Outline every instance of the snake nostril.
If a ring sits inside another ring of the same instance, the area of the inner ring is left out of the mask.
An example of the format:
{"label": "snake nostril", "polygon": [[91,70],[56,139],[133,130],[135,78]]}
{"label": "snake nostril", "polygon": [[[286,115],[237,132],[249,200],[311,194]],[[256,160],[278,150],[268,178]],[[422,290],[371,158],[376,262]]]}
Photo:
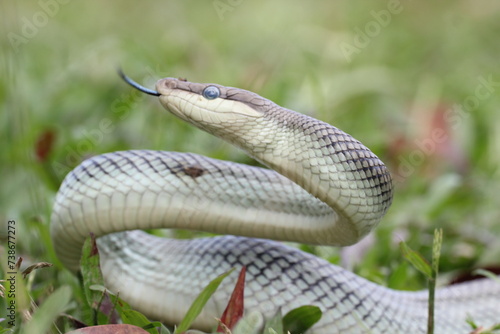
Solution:
{"label": "snake nostril", "polygon": [[177,82],[176,84],[177,79],[171,78],[165,78],[163,84],[167,89],[173,89],[177,88]]}

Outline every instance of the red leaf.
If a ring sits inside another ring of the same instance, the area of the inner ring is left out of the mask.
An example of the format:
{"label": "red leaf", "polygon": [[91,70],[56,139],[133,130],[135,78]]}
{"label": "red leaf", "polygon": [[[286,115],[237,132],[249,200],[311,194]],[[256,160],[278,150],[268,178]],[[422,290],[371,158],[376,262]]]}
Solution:
{"label": "red leaf", "polygon": [[90,257],[94,256],[99,254],[99,253],[96,242],[96,237],[94,233],[90,232],[90,236],[92,245],[91,254],[90,252]]}
{"label": "red leaf", "polygon": [[217,333],[224,333],[224,326],[232,330],[238,321],[242,318],[244,309],[244,292],[245,280],[246,268],[247,267],[243,266],[240,272],[238,279],[227,306],[221,317],[221,322],[217,329]]}
{"label": "red leaf", "polygon": [[55,139],[55,133],[54,131],[49,129],[50,130],[45,130],[37,139],[36,143],[35,144],[35,152],[37,159],[41,162],[45,161],[52,150]]}

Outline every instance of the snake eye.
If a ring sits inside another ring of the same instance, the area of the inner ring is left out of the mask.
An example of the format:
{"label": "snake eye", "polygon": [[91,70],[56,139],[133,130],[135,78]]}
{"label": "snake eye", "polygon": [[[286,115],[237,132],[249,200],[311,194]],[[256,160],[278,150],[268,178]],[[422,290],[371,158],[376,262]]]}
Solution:
{"label": "snake eye", "polygon": [[207,99],[208,100],[212,100],[218,98],[220,95],[220,89],[214,86],[209,86],[205,88],[202,93],[203,97]]}

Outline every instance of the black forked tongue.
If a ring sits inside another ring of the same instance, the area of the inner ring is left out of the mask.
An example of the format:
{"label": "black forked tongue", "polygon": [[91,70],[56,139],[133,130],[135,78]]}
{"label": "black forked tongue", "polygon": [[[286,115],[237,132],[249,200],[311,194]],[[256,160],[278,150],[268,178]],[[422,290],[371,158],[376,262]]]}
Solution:
{"label": "black forked tongue", "polygon": [[118,73],[123,80],[133,87],[142,92],[151,95],[156,96],[160,96],[161,94],[154,90],[153,90],[146,88],[139,84],[134,81],[126,75],[124,73],[120,67],[118,70]]}

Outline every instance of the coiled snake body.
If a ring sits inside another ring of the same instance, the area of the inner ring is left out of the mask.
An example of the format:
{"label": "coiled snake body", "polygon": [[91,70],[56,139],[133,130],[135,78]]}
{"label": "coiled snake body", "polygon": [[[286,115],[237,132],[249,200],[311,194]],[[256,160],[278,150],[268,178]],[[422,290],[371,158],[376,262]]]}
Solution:
{"label": "coiled snake body", "polygon": [[[97,235],[103,273],[108,288],[151,317],[178,324],[194,299],[209,280],[233,267],[247,266],[245,311],[258,311],[267,317],[304,305],[317,305],[323,310],[323,317],[308,333],[426,333],[427,293],[394,291],[370,282],[321,259],[269,239],[338,246],[353,244],[368,233],[380,220],[390,205],[393,193],[391,177],[385,166],[369,149],[349,135],[326,123],[281,107],[253,92],[212,84],[201,84],[170,78],[159,80],[154,91],[145,89],[125,78],[128,82],[148,94],[157,95],[165,108],[182,119],[239,147],[272,170],[216,160],[193,154],[141,150],[109,153],[86,160],[66,177],[56,197],[52,216],[51,233],[57,254],[66,266],[77,272],[82,243],[91,231]],[[436,333],[467,333],[469,328],[464,319],[470,314],[480,325],[489,325],[500,320],[500,285],[492,280],[483,280],[437,290]],[[215,324],[214,318],[221,315],[234,285],[235,272],[221,286],[195,323],[200,329],[211,329]],[[202,230],[229,236],[189,240],[167,240],[133,229],[176,228]]]}

